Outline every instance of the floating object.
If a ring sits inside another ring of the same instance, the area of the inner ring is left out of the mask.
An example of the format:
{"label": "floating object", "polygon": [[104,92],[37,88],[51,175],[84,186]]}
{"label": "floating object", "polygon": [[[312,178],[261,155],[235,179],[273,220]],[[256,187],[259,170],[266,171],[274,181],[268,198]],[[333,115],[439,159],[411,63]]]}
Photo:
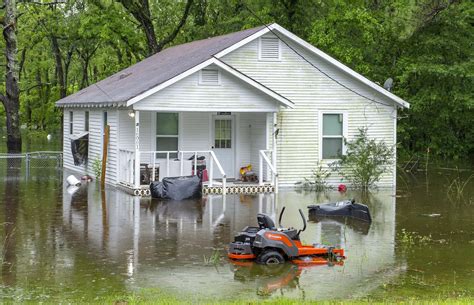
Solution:
{"label": "floating object", "polygon": [[439,217],[442,215],[437,213],[436,213],[433,213],[429,214],[422,214],[422,216],[431,217]]}
{"label": "floating object", "polygon": [[261,213],[257,214],[258,227],[245,227],[241,232],[236,235],[234,240],[229,246],[228,257],[233,260],[255,260],[258,264],[270,265],[279,264],[287,260],[297,264],[309,265],[320,264],[328,264],[332,262],[341,263],[344,256],[344,249],[321,245],[302,245],[299,235],[306,229],[306,221],[301,208],[299,211],[304,225],[302,229],[286,228],[281,227],[281,221],[285,208],[283,207],[279,217],[279,227],[277,228],[270,216]]}
{"label": "floating object", "polygon": [[77,186],[81,185],[81,181],[77,179],[74,175],[69,175],[71,176],[68,176],[66,180],[69,185],[73,186]]}
{"label": "floating object", "polygon": [[85,175],[81,177],[81,180],[88,182],[90,182],[94,179],[89,175]]}
{"label": "floating object", "polygon": [[50,134],[48,134],[47,137],[46,137],[48,141],[51,141],[52,139],[52,135]]}
{"label": "floating object", "polygon": [[321,217],[351,217],[362,221],[371,222],[371,216],[369,210],[367,206],[359,203],[355,203],[354,199],[350,200],[338,202],[315,205],[310,205],[308,206],[310,218],[318,216]]}
{"label": "floating object", "polygon": [[153,181],[150,185],[151,196],[154,198],[163,199],[181,200],[196,198],[202,198],[202,190],[201,179],[196,175],[194,176],[166,177],[160,182]]}
{"label": "floating object", "polygon": [[347,189],[346,185],[342,184],[341,183],[338,187],[338,191],[341,192],[346,192],[347,190]]}
{"label": "floating object", "polygon": [[67,190],[68,194],[72,196],[75,193],[80,189],[78,186],[74,185],[69,185],[66,190]]}

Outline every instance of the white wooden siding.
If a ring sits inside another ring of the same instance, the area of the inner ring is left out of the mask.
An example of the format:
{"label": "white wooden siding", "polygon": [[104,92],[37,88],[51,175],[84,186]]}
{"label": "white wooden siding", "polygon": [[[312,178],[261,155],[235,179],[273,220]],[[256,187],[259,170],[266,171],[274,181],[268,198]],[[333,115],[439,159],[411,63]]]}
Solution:
{"label": "white wooden siding", "polygon": [[205,151],[210,150],[211,146],[210,137],[210,123],[209,121],[211,117],[209,113],[193,113],[187,112],[185,113],[181,113],[180,118],[180,127],[179,149],[183,151],[191,151],[196,150]]}
{"label": "white wooden siding", "polygon": [[[103,122],[103,110],[89,109],[89,144],[88,161],[86,165],[76,166],[74,164],[70,146],[71,135],[69,133],[69,111],[73,111],[74,135],[78,135],[84,132],[84,109],[77,109],[65,108],[64,127],[63,151],[64,153],[64,167],[75,171],[81,174],[88,174],[94,177],[93,164],[96,159],[102,160]],[[108,123],[110,127],[110,134],[108,150],[108,155],[106,183],[111,184],[115,184],[117,175],[117,148],[118,143],[117,138],[118,122],[117,109],[107,109],[108,115]]]}
{"label": "white wooden siding", "polygon": [[259,173],[259,150],[266,149],[266,132],[265,128],[266,120],[266,113],[240,113],[237,118],[238,122],[237,154],[236,158],[237,162],[237,170],[244,166],[251,164],[254,172]]}
{"label": "white wooden siding", "polygon": [[277,101],[251,86],[233,76],[227,72],[220,69],[220,85],[199,85],[199,71],[170,86],[152,95],[133,105],[133,109],[142,110],[167,111],[180,111],[184,110],[188,111],[205,112],[222,111],[241,112],[273,112],[278,111]]}
{"label": "white wooden siding", "polygon": [[[305,177],[309,178],[319,159],[319,132],[318,111],[333,111],[337,110],[347,112],[348,116],[348,140],[352,139],[357,133],[359,128],[367,127],[369,136],[385,141],[389,145],[394,145],[394,128],[395,112],[391,101],[350,76],[345,74],[323,60],[295,45],[291,45],[301,54],[326,73],[340,82],[362,94],[387,104],[388,106],[373,103],[350,91],[332,80],[306,62],[283,43],[281,43],[281,61],[264,62],[258,60],[258,39],[224,56],[223,61],[294,102],[295,109],[282,109],[278,116],[278,126],[280,130],[278,138],[278,162],[280,185],[285,186],[291,186]],[[393,185],[393,174],[385,174],[381,180],[380,185],[385,186]],[[348,181],[341,181],[337,175],[333,173],[330,183],[335,184]]]}
{"label": "white wooden siding", "polygon": [[[134,150],[135,137],[134,118],[132,118],[128,115],[129,111],[127,110],[118,110],[119,116],[120,127],[119,132],[119,148],[129,150]],[[139,114],[142,115],[142,113]]]}

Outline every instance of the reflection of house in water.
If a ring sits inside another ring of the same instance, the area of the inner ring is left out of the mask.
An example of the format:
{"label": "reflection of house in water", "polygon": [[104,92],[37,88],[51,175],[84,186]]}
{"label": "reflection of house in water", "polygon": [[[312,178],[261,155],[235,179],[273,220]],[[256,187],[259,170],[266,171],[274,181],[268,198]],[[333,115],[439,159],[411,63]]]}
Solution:
{"label": "reflection of house in water", "polygon": [[[263,212],[275,217],[283,205],[287,206],[283,221],[284,226],[302,227],[298,207],[307,214],[306,206],[315,203],[314,195],[291,192],[280,192],[277,204],[273,194],[249,196],[242,195],[210,196],[198,200],[175,202],[164,202],[130,196],[114,189],[105,193],[105,202],[94,184],[80,189],[72,195],[64,190],[63,218],[65,223],[75,235],[77,240],[82,240],[89,253],[100,253],[125,271],[131,288],[157,287],[181,294],[186,293],[204,297],[224,297],[237,293],[254,297],[258,287],[250,289],[242,278],[246,274],[241,272],[237,277],[224,258],[215,268],[204,264],[204,257],[210,257],[216,248],[223,257],[227,244],[239,230],[248,225],[256,225],[256,213]],[[330,242],[340,244],[346,249],[347,257],[344,266],[310,268],[298,273],[298,284],[284,289],[287,296],[295,296],[304,292],[307,298],[350,297],[355,290],[359,292],[376,288],[386,275],[385,271],[394,268],[395,206],[394,201],[389,192],[379,192],[371,197],[369,204],[374,221],[367,233],[355,227],[335,222],[308,222],[307,230],[300,235],[304,243]],[[339,194],[332,194],[325,201],[340,200]],[[249,278],[250,283],[260,284]]]}

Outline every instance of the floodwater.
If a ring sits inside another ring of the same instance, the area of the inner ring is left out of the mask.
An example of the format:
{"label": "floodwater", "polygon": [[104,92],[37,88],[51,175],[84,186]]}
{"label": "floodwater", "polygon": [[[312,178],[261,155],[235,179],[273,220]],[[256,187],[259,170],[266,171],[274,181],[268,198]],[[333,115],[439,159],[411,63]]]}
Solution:
{"label": "floodwater", "polygon": [[[102,296],[132,292],[144,288],[157,288],[174,295],[192,300],[245,299],[264,299],[282,296],[293,298],[320,299],[399,296],[444,295],[474,295],[474,180],[465,188],[464,197],[454,202],[447,194],[447,188],[453,176],[451,171],[430,171],[429,175],[405,176],[399,179],[399,190],[379,190],[365,196],[353,190],[343,194],[333,191],[321,194],[282,190],[278,195],[246,195],[208,196],[196,201],[167,202],[133,197],[110,187],[101,193],[95,182],[78,188],[66,186],[65,178],[69,173],[50,169],[33,169],[27,177],[24,171],[1,168],[0,173],[0,237],[1,261],[0,301],[55,301],[69,299],[79,300],[83,296]],[[239,230],[248,225],[256,225],[256,214],[261,211],[275,217],[285,205],[284,226],[302,227],[298,207],[307,215],[306,205],[354,198],[369,205],[373,220],[371,227],[340,223],[336,221],[310,222],[301,236],[303,242],[337,244],[345,248],[347,258],[342,266],[317,266],[302,268],[288,263],[278,268],[235,265],[225,258],[225,247]]]}

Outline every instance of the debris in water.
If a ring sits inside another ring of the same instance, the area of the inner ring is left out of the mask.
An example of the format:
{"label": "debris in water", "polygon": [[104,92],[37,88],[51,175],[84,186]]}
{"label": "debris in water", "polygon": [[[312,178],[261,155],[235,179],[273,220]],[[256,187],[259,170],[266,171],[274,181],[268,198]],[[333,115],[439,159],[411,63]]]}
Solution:
{"label": "debris in water", "polygon": [[442,214],[432,213],[430,214],[422,214],[422,216],[431,217],[440,217],[441,215]]}

